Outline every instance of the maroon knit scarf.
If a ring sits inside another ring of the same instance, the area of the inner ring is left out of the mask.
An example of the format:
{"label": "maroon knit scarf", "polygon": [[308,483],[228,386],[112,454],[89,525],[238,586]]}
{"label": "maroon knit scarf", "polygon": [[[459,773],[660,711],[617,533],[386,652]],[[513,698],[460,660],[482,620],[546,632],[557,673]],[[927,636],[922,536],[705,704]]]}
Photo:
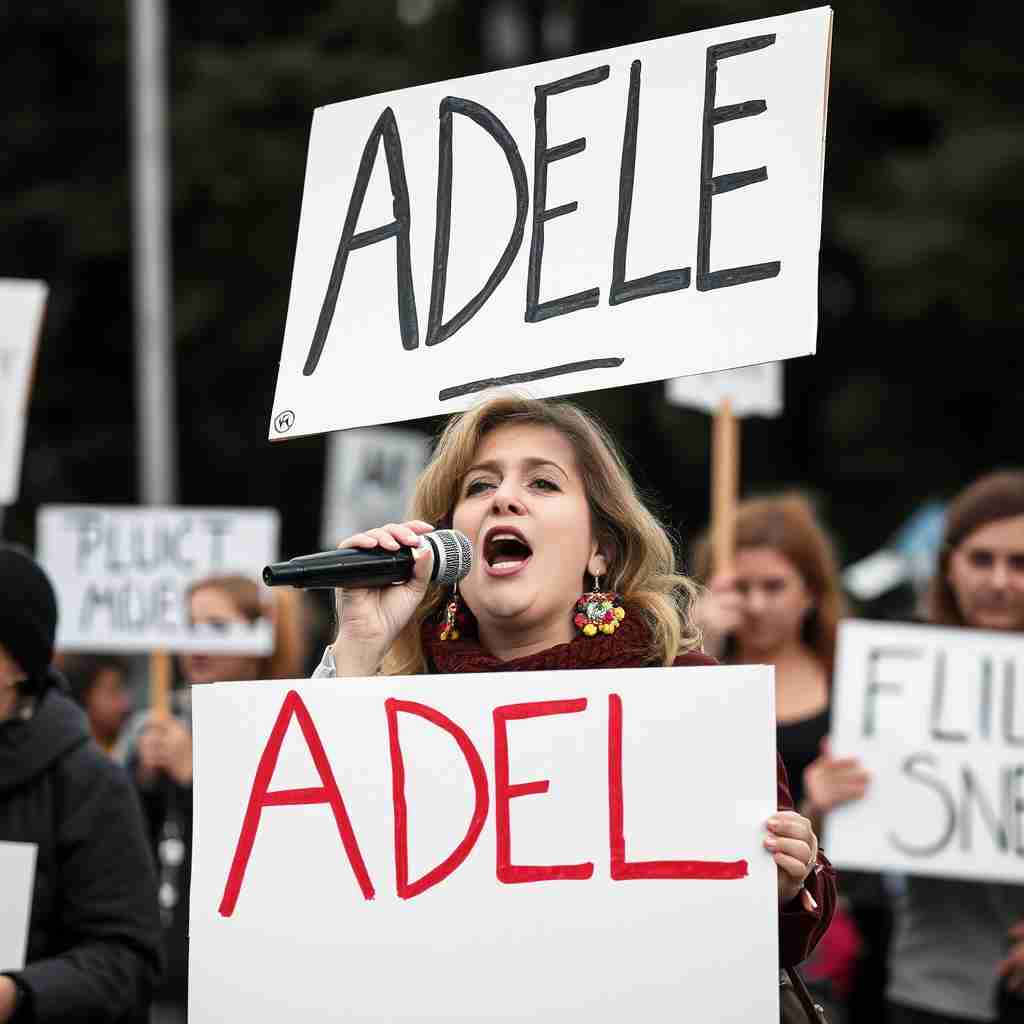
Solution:
{"label": "maroon knit scarf", "polygon": [[538,653],[509,661],[503,661],[488,653],[480,644],[471,625],[457,641],[439,639],[440,627],[436,621],[428,621],[423,625],[422,639],[429,666],[428,671],[440,673],[473,673],[503,671],[538,671],[542,670],[640,667],[651,663],[649,628],[639,611],[627,609],[626,617],[614,634],[591,637],[579,635],[569,642],[552,647]]}

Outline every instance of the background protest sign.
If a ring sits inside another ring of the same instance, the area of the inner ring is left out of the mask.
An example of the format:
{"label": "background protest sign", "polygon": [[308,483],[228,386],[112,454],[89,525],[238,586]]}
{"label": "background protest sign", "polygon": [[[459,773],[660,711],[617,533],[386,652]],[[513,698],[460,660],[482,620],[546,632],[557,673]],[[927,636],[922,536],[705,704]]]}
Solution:
{"label": "background protest sign", "polygon": [[194,755],[197,780],[190,914],[189,1021],[318,1022],[333,1014],[355,1021],[678,1021],[682,1005],[693,1019],[745,1023],[778,1019],[777,881],[774,862],[761,845],[764,821],[776,808],[772,672],[764,666],[495,674],[480,676],[212,684],[193,690]]}
{"label": "background protest sign", "polygon": [[33,895],[37,846],[33,843],[0,841],[0,971],[20,970],[23,966],[27,943],[29,920]]}
{"label": "background protest sign", "polygon": [[783,375],[781,362],[772,362],[696,376],[677,378],[666,382],[666,394],[671,403],[709,412],[714,416],[712,439],[712,477],[711,546],[713,574],[730,571],[734,555],[736,518],[740,476],[740,429],[736,418],[752,416],[778,417],[783,412]]}
{"label": "background protest sign", "polygon": [[829,813],[825,848],[838,866],[869,870],[900,870],[915,874],[1024,882],[1024,684],[1024,641],[1018,636],[959,629],[849,621],[842,624],[837,657],[833,719],[833,746],[836,757],[859,756],[872,777],[867,797]]}
{"label": "background protest sign", "polygon": [[724,399],[728,399],[733,415],[740,417],[759,416],[773,418],[780,416],[783,410],[783,368],[780,362],[771,362],[712,373],[672,379],[666,382],[666,397],[671,404],[692,408],[713,414],[717,412]]}
{"label": "background protest sign", "polygon": [[518,385],[541,397],[717,370],[809,354],[815,347],[823,163],[831,10],[819,9],[334,104],[314,113],[287,320],[270,429],[271,439],[446,413],[465,407],[496,382]]}
{"label": "background protest sign", "polygon": [[13,504],[17,497],[32,375],[48,292],[47,284],[39,281],[8,279],[0,279],[0,506]]}
{"label": "background protest sign", "polygon": [[334,547],[343,539],[362,530],[405,519],[416,478],[426,463],[428,452],[428,437],[414,431],[386,428],[371,428],[335,432],[329,437],[324,502],[324,519],[322,541],[325,547]]}
{"label": "background protest sign", "polygon": [[239,574],[259,580],[263,566],[277,557],[279,521],[276,511],[269,509],[118,507],[54,505],[41,507],[37,524],[38,556],[57,587],[59,611],[57,645],[60,650],[142,652],[158,649],[268,653],[273,643],[270,623],[260,620],[254,627],[217,630],[190,628],[185,597],[190,584],[210,575]]}

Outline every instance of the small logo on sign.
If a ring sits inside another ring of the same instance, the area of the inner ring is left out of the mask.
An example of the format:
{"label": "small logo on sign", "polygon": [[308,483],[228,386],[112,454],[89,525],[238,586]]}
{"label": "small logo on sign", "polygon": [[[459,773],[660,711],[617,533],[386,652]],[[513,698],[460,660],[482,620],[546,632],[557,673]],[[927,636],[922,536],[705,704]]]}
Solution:
{"label": "small logo on sign", "polygon": [[290,410],[286,410],[277,415],[274,421],[274,427],[277,433],[286,433],[293,427],[295,420],[295,414]]}

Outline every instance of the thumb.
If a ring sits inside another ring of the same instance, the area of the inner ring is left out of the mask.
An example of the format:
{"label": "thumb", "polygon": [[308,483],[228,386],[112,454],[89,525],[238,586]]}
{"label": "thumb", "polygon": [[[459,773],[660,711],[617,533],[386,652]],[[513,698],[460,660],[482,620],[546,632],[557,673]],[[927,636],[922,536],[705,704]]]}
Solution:
{"label": "thumb", "polygon": [[412,551],[414,563],[412,580],[420,585],[420,589],[424,589],[429,581],[433,568],[433,552],[428,543]]}
{"label": "thumb", "polygon": [[823,757],[827,759],[832,759],[832,755],[831,740],[829,735],[827,735],[822,738],[820,745],[820,752]]}

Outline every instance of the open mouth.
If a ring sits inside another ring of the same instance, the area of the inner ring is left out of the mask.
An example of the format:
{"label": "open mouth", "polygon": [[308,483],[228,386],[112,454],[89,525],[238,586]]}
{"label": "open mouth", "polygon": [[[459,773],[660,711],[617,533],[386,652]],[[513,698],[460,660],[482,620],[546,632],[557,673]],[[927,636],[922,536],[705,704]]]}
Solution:
{"label": "open mouth", "polygon": [[521,534],[517,531],[504,528],[494,528],[486,535],[483,548],[484,559],[491,570],[498,572],[512,571],[522,566],[532,556],[532,549]]}

